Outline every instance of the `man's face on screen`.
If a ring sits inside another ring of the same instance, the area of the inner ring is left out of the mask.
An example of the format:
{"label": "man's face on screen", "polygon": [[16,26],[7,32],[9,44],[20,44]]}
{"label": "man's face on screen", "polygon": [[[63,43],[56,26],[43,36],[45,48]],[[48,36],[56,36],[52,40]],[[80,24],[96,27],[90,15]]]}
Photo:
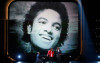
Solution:
{"label": "man's face on screen", "polygon": [[52,48],[57,44],[60,37],[61,29],[62,31],[61,21],[60,14],[57,12],[51,9],[46,9],[42,11],[40,11],[38,12],[36,17],[34,18],[33,25],[31,28],[32,29],[30,34],[31,38],[32,45],[33,44],[34,44],[39,47],[43,49],[48,49]]}

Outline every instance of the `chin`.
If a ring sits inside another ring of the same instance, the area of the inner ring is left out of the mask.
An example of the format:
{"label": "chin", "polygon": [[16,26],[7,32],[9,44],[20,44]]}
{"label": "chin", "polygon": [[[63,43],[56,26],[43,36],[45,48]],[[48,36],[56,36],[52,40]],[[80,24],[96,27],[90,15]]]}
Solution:
{"label": "chin", "polygon": [[46,48],[42,48],[45,49],[50,49],[50,47],[44,47]]}
{"label": "chin", "polygon": [[41,47],[39,48],[46,49],[50,49],[50,47]]}

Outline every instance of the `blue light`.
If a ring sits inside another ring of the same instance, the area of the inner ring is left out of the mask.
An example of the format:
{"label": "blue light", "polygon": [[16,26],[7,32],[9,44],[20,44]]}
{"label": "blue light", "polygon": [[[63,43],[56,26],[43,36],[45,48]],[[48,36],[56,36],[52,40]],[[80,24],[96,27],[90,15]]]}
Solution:
{"label": "blue light", "polygon": [[21,63],[19,60],[17,63]]}
{"label": "blue light", "polygon": [[97,62],[100,63],[100,61]]}
{"label": "blue light", "polygon": [[100,60],[100,55],[98,57]]}
{"label": "blue light", "polygon": [[69,63],[71,63],[70,61]]}
{"label": "blue light", "polygon": [[18,55],[19,60],[21,57],[21,55]]}

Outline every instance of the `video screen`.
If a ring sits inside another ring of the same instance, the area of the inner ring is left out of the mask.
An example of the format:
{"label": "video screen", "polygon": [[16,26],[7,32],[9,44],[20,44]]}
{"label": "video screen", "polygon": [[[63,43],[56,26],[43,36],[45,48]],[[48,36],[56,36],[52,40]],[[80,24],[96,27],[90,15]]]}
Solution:
{"label": "video screen", "polygon": [[44,54],[47,54],[47,51],[51,49],[49,48],[53,48],[54,51],[58,50],[57,49],[57,47],[59,47],[62,53],[62,54],[66,54],[73,53],[77,51],[79,52],[80,50],[80,42],[79,25],[79,20],[78,7],[77,3],[73,2],[43,2],[25,1],[16,1],[11,3],[8,9],[9,10],[8,15],[9,20],[8,23],[8,52],[13,55],[19,53],[19,52],[24,53],[35,53],[40,52]]}

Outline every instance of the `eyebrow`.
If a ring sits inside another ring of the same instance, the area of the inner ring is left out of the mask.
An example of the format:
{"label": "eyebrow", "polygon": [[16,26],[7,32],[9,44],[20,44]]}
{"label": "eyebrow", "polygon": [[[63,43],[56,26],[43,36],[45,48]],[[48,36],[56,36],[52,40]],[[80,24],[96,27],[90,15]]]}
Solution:
{"label": "eyebrow", "polygon": [[41,17],[37,20],[43,19],[47,21],[49,21],[45,18]]}
{"label": "eyebrow", "polygon": [[56,24],[60,26],[61,29],[61,24],[60,24],[57,22],[56,22],[52,25],[54,26]]}
{"label": "eyebrow", "polygon": [[[56,22],[52,25],[54,26],[56,24],[60,26],[61,29],[61,24],[60,24],[57,22]],[[37,20],[43,19],[47,21],[49,21],[45,18],[41,17]]]}

